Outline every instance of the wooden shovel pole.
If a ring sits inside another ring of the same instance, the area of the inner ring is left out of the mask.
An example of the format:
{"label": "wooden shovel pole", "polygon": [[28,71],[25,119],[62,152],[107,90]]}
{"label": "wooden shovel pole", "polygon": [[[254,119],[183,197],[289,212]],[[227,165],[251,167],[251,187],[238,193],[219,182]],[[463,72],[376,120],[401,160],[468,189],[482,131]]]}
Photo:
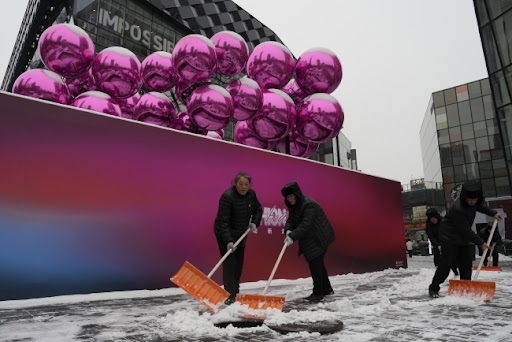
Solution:
{"label": "wooden shovel pole", "polygon": [[[229,249],[227,252],[219,261],[207,276],[209,278],[210,278],[230,254],[232,253],[233,249]],[[234,243],[233,248],[236,248],[246,236],[247,236],[251,229],[249,227],[240,238]]]}
{"label": "wooden shovel pole", "polygon": [[263,294],[264,295],[265,295],[272,280],[274,276],[280,262],[286,249],[287,245],[285,242],[284,244],[276,262],[269,278],[264,289]]}
{"label": "wooden shovel pole", "polygon": [[[481,258],[473,280],[477,280],[481,269],[485,258],[483,257],[486,250],[485,250],[481,253],[483,253],[482,258]],[[493,224],[489,237],[487,241],[487,245],[490,245],[493,235],[497,225],[498,220],[496,218],[493,223]]]}

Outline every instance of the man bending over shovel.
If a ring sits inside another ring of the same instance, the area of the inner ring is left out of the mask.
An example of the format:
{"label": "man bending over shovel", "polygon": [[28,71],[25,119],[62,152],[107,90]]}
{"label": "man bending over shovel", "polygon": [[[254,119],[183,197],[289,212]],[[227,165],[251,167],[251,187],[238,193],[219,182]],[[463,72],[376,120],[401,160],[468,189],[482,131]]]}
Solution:
{"label": "man bending over shovel", "polygon": [[460,195],[452,205],[443,219],[439,231],[439,237],[442,253],[440,257],[439,263],[429,288],[429,297],[434,298],[439,297],[440,284],[444,282],[448,276],[452,265],[457,263],[459,270],[461,280],[471,280],[474,249],[473,243],[485,251],[489,247],[471,228],[477,211],[499,220],[503,219],[501,215],[486,205],[480,183],[477,181],[469,181],[463,184]]}

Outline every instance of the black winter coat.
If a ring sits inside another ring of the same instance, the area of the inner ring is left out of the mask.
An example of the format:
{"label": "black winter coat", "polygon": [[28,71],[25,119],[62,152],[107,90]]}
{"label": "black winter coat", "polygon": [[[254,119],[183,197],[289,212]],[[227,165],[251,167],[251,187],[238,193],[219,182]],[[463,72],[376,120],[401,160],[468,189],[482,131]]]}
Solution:
{"label": "black winter coat", "polygon": [[[468,182],[463,184],[460,195],[450,208],[441,223],[439,230],[439,234],[440,242],[461,246],[473,243],[479,246],[485,242],[471,229],[477,211],[485,214],[489,216],[494,216],[497,212],[489,208],[485,203],[481,188],[478,182]],[[466,204],[466,198],[479,198],[475,206],[471,207]]]}
{"label": "black winter coat", "polygon": [[[214,225],[214,232],[219,243],[226,245],[230,242],[236,242],[243,234],[247,229],[250,221],[259,226],[262,218],[262,208],[254,190],[250,188],[245,196],[239,194],[234,185],[223,193],[219,201],[219,205],[217,214]],[[245,240],[240,243],[240,247],[245,245]]]}
{"label": "black winter coat", "polygon": [[[491,239],[491,243],[489,246],[493,243],[496,243],[497,247],[503,245],[502,237],[499,233],[497,226]],[[492,225],[488,225],[488,226],[480,230],[478,234],[486,243],[488,239],[490,234],[490,229],[492,229]]]}
{"label": "black winter coat", "polygon": [[286,185],[281,191],[285,197],[289,194],[295,194],[297,201],[293,207],[285,198],[285,203],[289,209],[289,215],[285,227],[285,232],[291,230],[290,237],[294,241],[298,240],[299,244],[299,256],[302,252],[308,262],[325,253],[328,247],[335,239],[335,233],[326,215],[320,205],[310,197],[303,195],[296,181]]}

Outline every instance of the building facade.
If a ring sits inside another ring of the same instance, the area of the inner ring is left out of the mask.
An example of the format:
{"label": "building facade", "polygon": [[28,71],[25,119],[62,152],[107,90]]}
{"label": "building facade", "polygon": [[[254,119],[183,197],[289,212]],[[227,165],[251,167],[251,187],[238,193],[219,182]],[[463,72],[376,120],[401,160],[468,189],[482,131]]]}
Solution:
{"label": "building facade", "polygon": [[511,195],[510,184],[503,145],[493,104],[491,89],[488,78],[433,93],[420,130],[420,135],[425,181],[442,181],[444,190],[444,197],[447,208],[452,204],[457,194],[458,186],[469,180],[481,180],[485,197],[491,198]]}
{"label": "building facade", "polygon": [[[283,43],[275,33],[231,0],[199,0],[195,1],[183,0],[30,0],[18,36],[2,85],[2,90],[10,91],[14,82],[19,75],[28,69],[44,67],[38,52],[38,39],[45,29],[56,23],[71,22],[85,30],[92,39],[97,53],[110,46],[122,46],[130,50],[142,61],[153,52],[160,51],[172,52],[177,41],[189,34],[200,34],[209,38],[216,33],[227,30],[240,34],[247,43],[251,51],[257,45],[265,41],[275,41]],[[333,141],[322,144],[311,159],[352,169],[348,160],[351,143],[341,132]],[[213,83],[225,86],[234,79],[242,77],[243,73],[228,77],[215,74],[210,78]],[[224,140],[233,141],[233,121],[224,130]],[[173,92],[166,93],[179,109],[183,104]],[[142,87],[141,92],[147,91]]]}

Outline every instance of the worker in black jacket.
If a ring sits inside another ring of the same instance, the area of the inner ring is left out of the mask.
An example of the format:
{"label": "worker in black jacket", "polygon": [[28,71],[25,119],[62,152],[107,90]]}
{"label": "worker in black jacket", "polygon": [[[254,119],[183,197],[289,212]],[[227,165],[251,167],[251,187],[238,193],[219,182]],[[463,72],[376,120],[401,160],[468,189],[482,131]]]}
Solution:
{"label": "worker in black jacket", "polygon": [[[492,256],[493,266],[498,266],[499,256],[496,246],[499,246],[503,245],[502,237],[499,233],[498,228],[496,228],[491,239],[491,243],[490,247],[493,247]],[[479,235],[484,241],[488,241],[492,228],[492,224],[488,224],[487,226],[480,230]],[[487,266],[487,259],[489,256],[490,250],[487,250],[482,253],[482,257],[484,260],[483,266]]]}
{"label": "worker in black jacket", "polygon": [[221,256],[225,255],[229,249],[233,251],[226,259],[223,264],[223,278],[224,288],[231,294],[225,304],[230,304],[234,302],[239,291],[239,285],[243,267],[246,238],[235,248],[234,244],[249,227],[253,232],[260,225],[262,214],[262,208],[254,190],[250,188],[251,182],[251,176],[245,173],[238,173],[235,178],[234,184],[223,193],[219,201],[218,211],[214,225],[214,231],[218,244]]}
{"label": "worker in black jacket", "polygon": [[299,241],[299,256],[302,252],[309,266],[313,282],[313,293],[304,300],[311,302],[320,302],[325,296],[334,294],[328,277],[328,273],[324,264],[324,258],[328,247],[335,239],[334,231],[326,215],[320,205],[310,197],[303,195],[299,186],[296,182],[292,182],[283,187],[281,192],[285,199],[285,203],[289,210],[289,215],[285,227],[285,242],[289,246],[295,241]]}
{"label": "worker in black jacket", "polygon": [[[436,267],[439,265],[439,260],[442,252],[441,247],[439,240],[439,229],[442,219],[438,211],[434,208],[429,208],[426,212],[427,219],[426,222],[426,232],[429,239],[432,245],[433,251],[434,263]],[[455,275],[459,275],[456,265],[452,265],[452,270]]]}
{"label": "worker in black jacket", "polygon": [[456,263],[460,273],[460,280],[471,280],[472,266],[474,251],[473,243],[477,245],[484,250],[490,247],[471,229],[477,211],[500,220],[502,216],[494,210],[489,208],[485,203],[483,193],[479,181],[468,181],[463,184],[460,195],[451,206],[443,219],[439,228],[439,238],[442,252],[439,263],[429,288],[429,297],[434,298],[439,297],[440,284],[444,282],[448,276],[450,271],[450,267]]}

